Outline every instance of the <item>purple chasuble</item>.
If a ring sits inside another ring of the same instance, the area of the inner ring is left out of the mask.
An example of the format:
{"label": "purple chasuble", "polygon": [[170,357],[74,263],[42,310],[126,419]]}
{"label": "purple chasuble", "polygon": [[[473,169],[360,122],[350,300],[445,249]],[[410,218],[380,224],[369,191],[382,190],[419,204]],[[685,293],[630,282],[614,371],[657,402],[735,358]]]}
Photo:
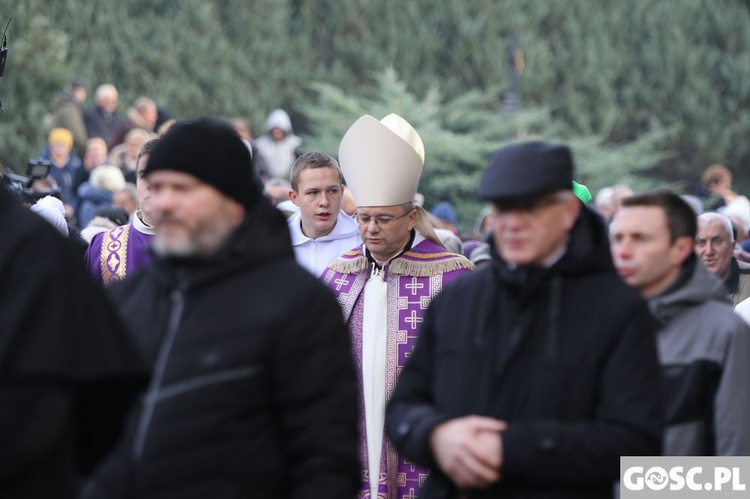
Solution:
{"label": "purple chasuble", "polygon": [[[383,269],[387,288],[386,391],[386,400],[390,399],[400,372],[414,347],[426,311],[433,297],[437,295],[445,284],[466,272],[475,268],[473,264],[462,256],[448,252],[443,248],[425,239],[387,264]],[[321,277],[324,283],[334,292],[342,309],[351,334],[353,350],[360,386],[362,388],[362,361],[364,295],[363,291],[373,268],[363,253],[362,246],[346,253],[330,264]],[[427,477],[427,471],[400,457],[390,442],[384,436],[381,455],[380,472],[378,479],[378,499],[405,499],[414,498]],[[367,452],[363,392],[360,388],[360,454],[363,465],[360,499],[371,499],[370,480]]]}
{"label": "purple chasuble", "polygon": [[124,226],[120,226],[105,232],[97,234],[93,237],[85,255],[85,261],[89,270],[96,280],[106,286],[123,279],[127,275],[150,264],[151,257],[148,251],[153,236],[137,230],[132,223]]}

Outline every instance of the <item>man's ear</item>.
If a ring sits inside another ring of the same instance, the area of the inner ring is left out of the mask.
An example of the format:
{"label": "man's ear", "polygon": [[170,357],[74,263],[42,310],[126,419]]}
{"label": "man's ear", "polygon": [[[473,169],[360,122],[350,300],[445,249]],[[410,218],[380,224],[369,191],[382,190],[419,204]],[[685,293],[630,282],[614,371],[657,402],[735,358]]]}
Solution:
{"label": "man's ear", "polygon": [[563,208],[565,211],[566,217],[565,215],[564,225],[569,232],[573,228],[583,206],[582,202],[575,196],[572,196],[564,203]]}
{"label": "man's ear", "polygon": [[688,236],[683,236],[676,239],[673,243],[671,249],[671,256],[670,260],[677,265],[681,265],[694,251],[694,240]]}
{"label": "man's ear", "polygon": [[408,224],[409,231],[410,231],[416,227],[417,218],[419,214],[419,209],[415,208],[411,212],[408,216],[409,223]]}
{"label": "man's ear", "polygon": [[291,201],[292,201],[294,205],[299,206],[298,198],[298,194],[293,190],[290,190],[289,193],[289,197]]}

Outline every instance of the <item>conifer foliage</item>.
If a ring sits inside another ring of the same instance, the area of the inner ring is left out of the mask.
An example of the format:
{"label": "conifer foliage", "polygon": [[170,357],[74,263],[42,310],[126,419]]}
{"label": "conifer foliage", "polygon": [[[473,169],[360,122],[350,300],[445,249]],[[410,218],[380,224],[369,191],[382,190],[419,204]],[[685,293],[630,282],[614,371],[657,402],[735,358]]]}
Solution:
{"label": "conifer foliage", "polygon": [[449,201],[457,208],[460,227],[468,231],[482,206],[475,194],[479,179],[492,153],[510,141],[540,138],[552,141],[565,141],[572,147],[576,160],[578,179],[594,189],[623,181],[636,188],[654,187],[655,182],[641,174],[669,154],[660,151],[661,146],[670,136],[669,130],[652,132],[624,145],[605,144],[602,137],[594,135],[564,136],[562,122],[551,117],[549,110],[541,108],[527,110],[511,117],[498,111],[498,97],[490,92],[471,91],[454,98],[444,98],[435,87],[419,96],[411,92],[391,67],[375,76],[375,89],[365,95],[349,95],[330,84],[313,84],[317,98],[299,103],[298,107],[309,120],[309,140],[305,147],[311,150],[321,150],[336,156],[341,138],[351,124],[365,113],[380,119],[393,112],[401,115],[417,129],[425,144],[426,158],[420,186],[428,210],[439,201]]}
{"label": "conifer foliage", "polygon": [[[50,99],[76,75],[89,82],[87,107],[92,105],[95,86],[110,81],[118,86],[123,110],[140,95],[149,96],[181,118],[207,115],[250,118],[259,136],[265,116],[277,106],[289,110],[296,128],[308,142],[334,152],[342,131],[357,113],[384,114],[401,111],[425,136],[431,151],[423,185],[428,201],[446,197],[449,185],[465,197],[492,148],[520,134],[572,142],[579,158],[581,180],[594,189],[623,180],[650,186],[679,181],[692,188],[708,163],[723,162],[733,169],[739,189],[750,187],[750,179],[742,174],[750,164],[746,137],[750,134],[750,8],[742,0],[663,0],[658,2],[610,0],[484,0],[436,2],[432,0],[122,0],[114,3],[91,0],[0,0],[0,21],[14,18],[8,33],[10,52],[0,95],[6,111],[0,119],[0,161],[16,167],[38,153],[46,142],[42,122]],[[501,110],[512,84],[514,70],[524,111],[511,120]],[[510,37],[517,37],[519,52],[509,53]]]}

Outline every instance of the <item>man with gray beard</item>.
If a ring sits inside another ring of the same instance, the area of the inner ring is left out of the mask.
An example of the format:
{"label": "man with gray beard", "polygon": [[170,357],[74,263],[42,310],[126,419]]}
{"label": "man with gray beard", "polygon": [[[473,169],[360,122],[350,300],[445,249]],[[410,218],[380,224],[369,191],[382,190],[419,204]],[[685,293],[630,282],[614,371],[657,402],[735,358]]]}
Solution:
{"label": "man with gray beard", "polygon": [[[261,499],[326,497],[351,498],[358,488],[357,393],[348,337],[337,303],[320,282],[295,263],[287,227],[282,214],[267,202],[253,174],[249,150],[227,123],[202,119],[174,125],[160,140],[152,152],[144,172],[149,185],[151,210],[156,232],[153,242],[154,260],[150,267],[111,287],[116,302],[153,369],[151,383],[116,452],[102,465],[82,496],[87,498],[252,497]],[[289,314],[296,309],[307,313]]]}

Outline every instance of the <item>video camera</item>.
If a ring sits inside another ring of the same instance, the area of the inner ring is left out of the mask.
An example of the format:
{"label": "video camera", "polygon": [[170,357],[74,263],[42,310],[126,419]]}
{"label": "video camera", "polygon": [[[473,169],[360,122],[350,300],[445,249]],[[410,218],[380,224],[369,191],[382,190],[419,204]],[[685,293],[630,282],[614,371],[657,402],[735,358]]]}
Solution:
{"label": "video camera", "polygon": [[10,168],[6,167],[4,172],[1,178],[11,192],[17,196],[22,203],[32,205],[41,198],[49,195],[59,198],[61,197],[60,189],[54,184],[48,187],[41,187],[33,185],[38,181],[47,179],[52,165],[50,161],[39,158],[40,159],[30,159],[27,164],[26,175],[20,175],[13,172]]}

